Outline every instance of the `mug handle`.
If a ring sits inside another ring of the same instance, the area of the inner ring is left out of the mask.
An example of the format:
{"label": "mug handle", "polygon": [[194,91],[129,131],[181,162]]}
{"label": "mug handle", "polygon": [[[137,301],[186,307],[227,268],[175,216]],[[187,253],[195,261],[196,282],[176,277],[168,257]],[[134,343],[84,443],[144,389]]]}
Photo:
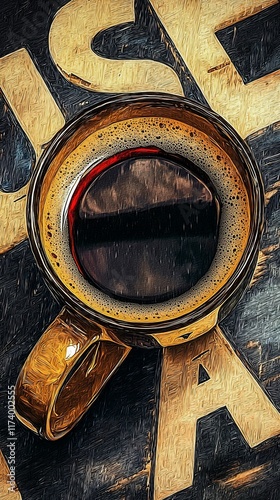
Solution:
{"label": "mug handle", "polygon": [[71,430],[89,408],[111,376],[125,359],[131,348],[112,337],[106,328],[102,326],[75,315],[68,310],[65,307],[43,334],[29,355],[17,379],[15,391],[15,412],[18,419],[27,427],[42,437],[53,441],[59,439]]}

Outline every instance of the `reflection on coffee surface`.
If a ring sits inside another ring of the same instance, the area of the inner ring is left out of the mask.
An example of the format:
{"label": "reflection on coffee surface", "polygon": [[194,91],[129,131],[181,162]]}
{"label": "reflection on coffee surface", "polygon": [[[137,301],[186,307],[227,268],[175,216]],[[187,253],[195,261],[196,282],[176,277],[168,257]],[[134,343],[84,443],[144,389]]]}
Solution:
{"label": "reflection on coffee surface", "polygon": [[93,171],[83,183],[83,191],[71,202],[72,222],[70,229],[70,238],[73,255],[81,272],[91,283],[110,295],[120,299],[141,303],[154,303],[173,298],[189,290],[208,270],[215,255],[218,239],[219,205],[212,185],[203,172],[190,173],[196,169],[191,163],[177,156],[168,155],[156,148],[140,148],[126,152],[127,159],[118,160],[118,154],[114,160],[114,164],[108,168],[108,161],[104,161],[98,170],[100,174],[96,177]]}

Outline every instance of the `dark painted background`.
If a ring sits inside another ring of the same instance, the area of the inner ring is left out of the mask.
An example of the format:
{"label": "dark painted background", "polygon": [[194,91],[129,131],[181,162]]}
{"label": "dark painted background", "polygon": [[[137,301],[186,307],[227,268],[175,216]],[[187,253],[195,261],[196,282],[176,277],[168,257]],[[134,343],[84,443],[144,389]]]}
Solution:
{"label": "dark painted background", "polygon": [[[148,499],[148,478],[145,468],[153,449],[160,355],[160,351],[134,349],[85,417],[69,435],[56,443],[42,441],[20,425],[17,425],[17,483],[24,500],[111,499]],[[190,488],[171,497],[175,500],[226,499],[248,500],[279,499],[280,486],[280,458],[279,441],[273,439],[252,450],[246,444],[226,411],[222,410],[200,420],[198,430],[194,485]],[[7,457],[7,386],[13,384],[26,357],[44,330],[60,309],[44,284],[36,266],[27,240],[0,257],[1,308],[0,313],[1,344],[0,365],[0,416],[1,420],[0,447]],[[243,357],[247,360],[278,408],[280,410],[279,281],[279,190],[271,196],[266,209],[266,228],[262,243],[265,259],[262,268],[262,276],[249,290],[236,309],[223,323],[223,328]],[[63,0],[40,2],[36,0],[16,0],[12,2],[0,1],[0,57],[23,47],[27,48],[67,121],[86,107],[102,100],[108,95],[83,90],[67,82],[56,70],[49,54],[47,40],[49,28],[55,12],[67,2]],[[205,101],[183,62],[149,10],[147,0],[135,0],[136,24],[129,23],[98,33],[91,46],[100,55],[116,58],[149,58],[162,61],[174,68],[180,77],[186,95],[201,102]],[[226,28],[217,34],[246,83],[280,67],[279,29],[280,6],[276,5],[271,9],[238,24],[233,38],[233,27]],[[29,179],[34,157],[32,147],[18,126],[14,117],[0,98],[0,132],[2,136],[0,176],[0,188],[7,192],[19,190]],[[280,164],[280,124],[273,124],[261,133],[248,138],[248,142],[259,163],[267,192],[279,180]],[[242,484],[230,480],[235,474],[263,465]]]}

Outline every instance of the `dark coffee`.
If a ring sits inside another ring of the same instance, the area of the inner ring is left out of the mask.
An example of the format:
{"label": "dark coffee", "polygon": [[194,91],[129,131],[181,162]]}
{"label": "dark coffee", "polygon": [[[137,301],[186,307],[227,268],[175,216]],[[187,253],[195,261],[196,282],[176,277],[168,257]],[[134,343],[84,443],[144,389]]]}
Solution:
{"label": "dark coffee", "polygon": [[205,275],[213,260],[217,248],[220,208],[217,195],[212,184],[205,174],[192,163],[179,155],[171,155],[155,147],[127,150],[108,159],[97,166],[81,181],[72,199],[69,210],[69,235],[72,254],[80,271],[89,282],[112,297],[130,302],[145,303],[158,303],[178,296],[188,291]]}

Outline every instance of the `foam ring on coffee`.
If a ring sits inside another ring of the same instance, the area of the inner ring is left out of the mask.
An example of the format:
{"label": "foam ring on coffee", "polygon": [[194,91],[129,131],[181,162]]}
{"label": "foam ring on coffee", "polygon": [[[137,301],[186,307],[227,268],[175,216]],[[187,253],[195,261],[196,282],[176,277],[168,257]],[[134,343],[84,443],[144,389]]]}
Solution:
{"label": "foam ring on coffee", "polygon": [[[57,277],[70,293],[89,308],[109,318],[134,323],[153,323],[171,320],[186,315],[204,304],[224,286],[237,268],[248,242],[250,227],[250,214],[248,194],[237,168],[222,148],[198,129],[174,119],[163,117],[141,117],[121,121],[94,132],[79,144],[58,167],[52,178],[50,165],[50,181],[47,189],[42,185],[39,213],[39,225],[43,246],[49,262]],[[67,221],[67,213],[70,200],[80,180],[93,168],[105,159],[127,149],[155,146],[171,154],[180,155],[188,159],[207,174],[218,193],[222,205],[217,252],[207,273],[190,290],[176,298],[155,304],[140,304],[121,301],[110,297],[90,284],[80,273],[71,254]]]}

